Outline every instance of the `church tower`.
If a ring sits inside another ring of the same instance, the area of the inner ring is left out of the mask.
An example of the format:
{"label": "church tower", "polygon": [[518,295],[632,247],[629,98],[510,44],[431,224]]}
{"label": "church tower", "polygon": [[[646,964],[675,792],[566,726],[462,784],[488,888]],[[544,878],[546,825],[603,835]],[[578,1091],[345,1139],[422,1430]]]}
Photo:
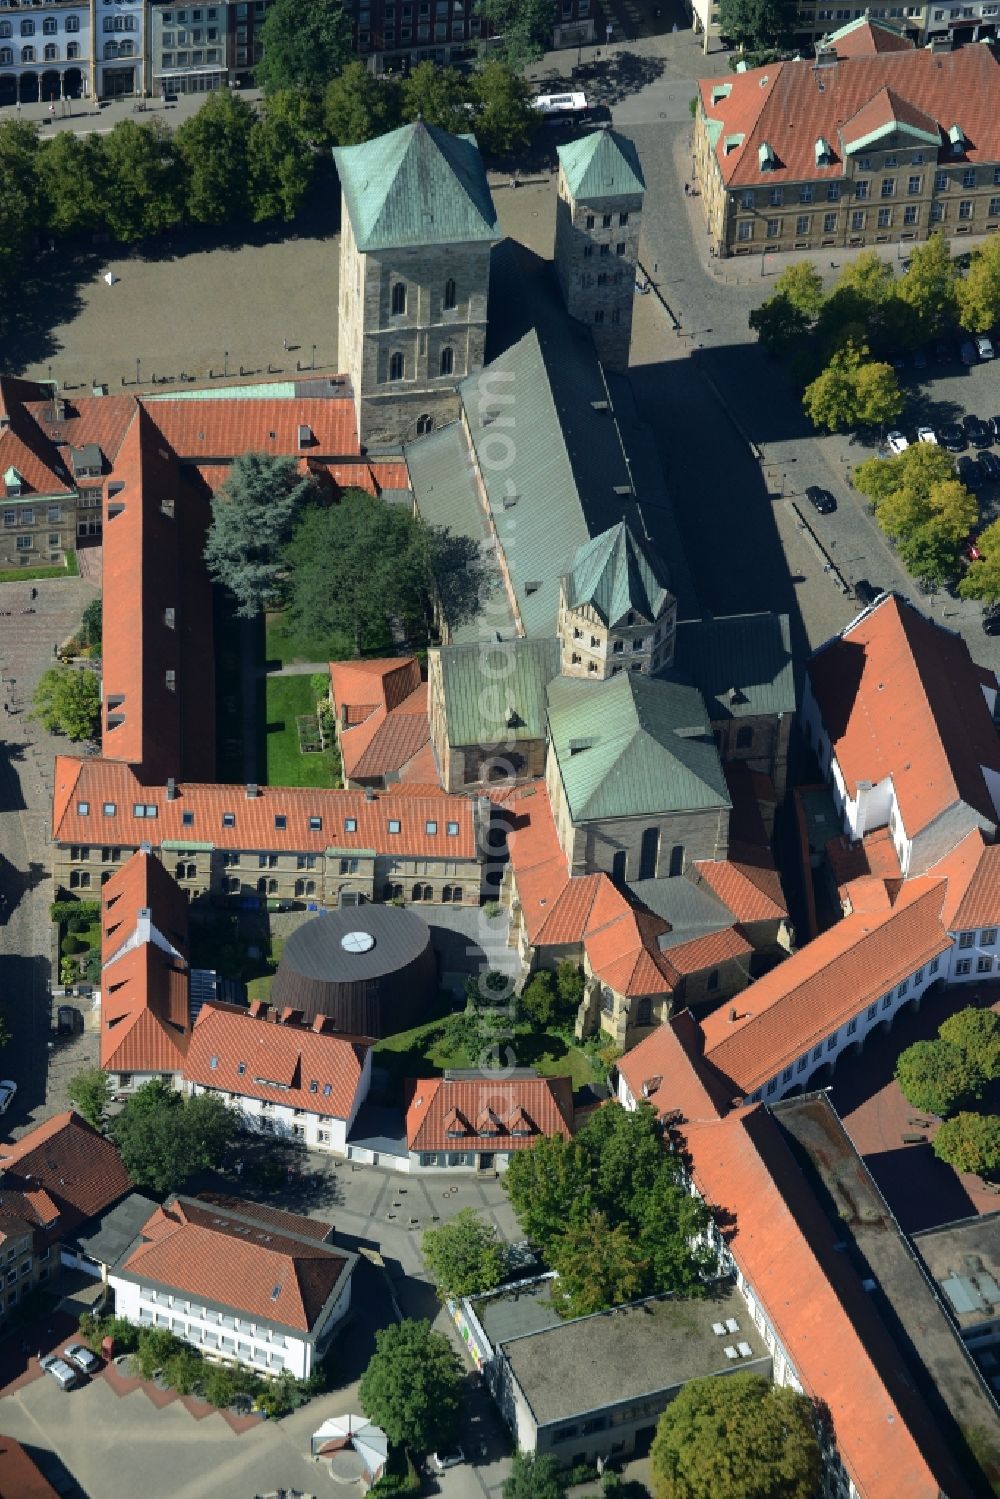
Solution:
{"label": "church tower", "polygon": [[558,149],[559,169],[555,253],[556,268],[564,301],[569,314],[590,327],[601,362],[613,372],[628,369],[634,287],[645,184],[635,147],[627,138],[612,130],[599,130]]}
{"label": "church tower", "polygon": [[561,675],[602,681],[621,673],[652,675],[673,665],[677,603],[667,584],[665,567],[639,541],[629,525],[623,521],[579,547],[570,572],[561,578],[558,626]]}
{"label": "church tower", "polygon": [[366,143],[333,151],[342,186],[339,324],[340,363],[352,382],[361,445],[393,447],[458,416],[457,381],[483,368],[491,246],[499,238],[495,209],[474,136],[454,136],[418,121]]}

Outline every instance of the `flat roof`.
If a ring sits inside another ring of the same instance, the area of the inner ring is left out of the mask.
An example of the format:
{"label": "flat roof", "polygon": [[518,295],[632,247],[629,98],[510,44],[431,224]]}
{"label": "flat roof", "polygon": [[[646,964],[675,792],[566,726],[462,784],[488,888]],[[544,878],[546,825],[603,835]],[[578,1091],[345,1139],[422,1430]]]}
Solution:
{"label": "flat roof", "polygon": [[964,1330],[1000,1317],[1000,1211],[950,1223],[914,1234],[913,1241],[931,1275],[943,1291],[960,1327]]}
{"label": "flat roof", "polygon": [[[671,1389],[693,1379],[740,1369],[769,1374],[771,1359],[739,1293],[729,1283],[701,1300],[655,1298],[518,1335],[500,1343],[511,1369],[540,1426]],[[749,1356],[727,1357],[724,1349],[742,1343],[751,1349]],[[737,1330],[715,1333],[713,1323],[724,1327],[728,1319],[736,1322]]]}
{"label": "flat roof", "polygon": [[533,1280],[503,1293],[495,1293],[474,1301],[472,1305],[481,1326],[494,1347],[524,1335],[563,1325],[551,1302],[551,1293],[554,1280],[550,1277],[542,1280]]}
{"label": "flat roof", "polygon": [[113,1269],[126,1254],[157,1206],[156,1202],[137,1192],[133,1192],[99,1216],[90,1220],[71,1236],[70,1241],[82,1252],[98,1263]]}

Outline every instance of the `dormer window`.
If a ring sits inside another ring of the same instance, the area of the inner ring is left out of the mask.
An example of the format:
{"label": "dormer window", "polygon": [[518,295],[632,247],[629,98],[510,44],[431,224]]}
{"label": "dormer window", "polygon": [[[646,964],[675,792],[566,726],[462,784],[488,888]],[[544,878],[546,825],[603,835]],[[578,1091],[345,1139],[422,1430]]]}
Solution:
{"label": "dormer window", "polygon": [[14,466],[9,466],[4,475],[5,490],[8,497],[16,497],[22,495],[24,488],[24,478]]}
{"label": "dormer window", "polygon": [[817,167],[825,167],[833,164],[833,153],[832,148],[828,140],[823,137],[816,138],[814,149],[815,151],[815,159]]}
{"label": "dormer window", "polygon": [[762,173],[775,170],[777,163],[773,149],[767,142],[763,142],[758,149],[758,153],[759,169]]}

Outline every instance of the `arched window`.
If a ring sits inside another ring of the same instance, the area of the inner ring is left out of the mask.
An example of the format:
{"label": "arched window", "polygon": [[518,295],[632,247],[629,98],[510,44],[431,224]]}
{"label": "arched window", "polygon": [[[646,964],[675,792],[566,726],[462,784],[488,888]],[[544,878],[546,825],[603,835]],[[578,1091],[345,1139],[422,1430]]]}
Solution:
{"label": "arched window", "polygon": [[80,22],[78,17],[74,16],[70,16],[66,18],[65,29],[68,33],[77,33],[80,29]]}
{"label": "arched window", "polygon": [[743,749],[749,748],[753,745],[754,732],[752,727],[748,726],[743,726],[738,729],[736,736],[736,749]]}
{"label": "arched window", "polygon": [[642,833],[640,855],[639,880],[656,878],[659,846],[659,828],[654,826],[645,829]]}
{"label": "arched window", "polygon": [[67,45],[67,59],[77,59],[80,55],[80,44],[77,42],[69,42]]}
{"label": "arched window", "polygon": [[635,1023],[640,1026],[645,1026],[651,1024],[652,1020],[652,1001],[650,997],[643,997],[638,1002],[636,1009]]}
{"label": "arched window", "polygon": [[426,413],[419,416],[417,422],[417,435],[423,435],[430,432],[433,428],[433,417]]}
{"label": "arched window", "polygon": [[625,882],[627,870],[627,852],[624,850],[619,850],[614,853],[612,864],[612,878],[615,883],[621,884]]}
{"label": "arched window", "polygon": [[265,896],[267,887],[267,881],[265,877],[262,877],[257,880],[257,893]]}
{"label": "arched window", "polygon": [[462,887],[454,887],[453,890],[452,897],[453,903],[461,903],[463,899],[463,891]]}
{"label": "arched window", "polygon": [[669,876],[672,877],[680,876],[683,872],[684,864],[684,847],[680,845],[675,845],[671,851],[669,867]]}
{"label": "arched window", "polygon": [[449,278],[445,285],[443,306],[447,311],[456,308],[456,284],[454,278]]}
{"label": "arched window", "polygon": [[180,879],[184,877],[185,864],[181,861],[177,861],[175,868],[175,878]]}
{"label": "arched window", "polygon": [[0,21],[0,38],[10,38],[12,35],[12,26],[10,21]]}
{"label": "arched window", "polygon": [[453,373],[454,361],[454,352],[452,346],[446,346],[441,350],[440,363],[440,372],[442,376],[448,376]]}
{"label": "arched window", "polygon": [[43,55],[45,61],[53,61],[57,60],[58,54],[58,49],[56,45],[50,43],[45,45]]}
{"label": "arched window", "polygon": [[391,355],[389,361],[388,377],[390,381],[398,381],[403,379],[404,373],[404,358],[402,353],[396,352]]}
{"label": "arched window", "polygon": [[43,21],[43,34],[48,35],[55,35],[57,32],[57,22],[55,18],[51,17],[46,17]]}
{"label": "arched window", "polygon": [[112,59],[118,57],[118,46],[114,41],[110,41],[104,44],[104,55],[105,59]]}
{"label": "arched window", "polygon": [[35,22],[30,19],[21,20],[20,27],[20,34],[22,37],[33,36],[35,33]]}
{"label": "arched window", "polygon": [[13,50],[9,47],[0,48],[0,66],[11,66],[13,63]]}
{"label": "arched window", "polygon": [[306,881],[306,895],[309,896],[315,895],[316,891],[316,881],[311,879]]}
{"label": "arched window", "polygon": [[294,886],[294,896],[298,898],[303,896],[305,891],[305,883],[303,879],[296,879]]}
{"label": "arched window", "polygon": [[278,883],[275,878],[270,878],[267,883],[267,888],[268,894],[277,894]]}
{"label": "arched window", "polygon": [[442,903],[450,903],[452,899],[452,887],[449,885],[444,885],[442,892]]}
{"label": "arched window", "polygon": [[395,315],[400,315],[405,313],[406,309],[406,286],[401,282],[397,282],[393,284],[391,292],[391,312]]}
{"label": "arched window", "polygon": [[414,884],[412,888],[411,899],[416,902],[422,899],[422,886],[419,884]]}
{"label": "arched window", "polygon": [[386,902],[391,901],[393,894],[394,885],[390,882],[386,882],[383,886],[382,891],[382,900]]}
{"label": "arched window", "polygon": [[22,63],[34,63],[35,59],[35,52],[33,46],[26,46],[21,49],[21,59]]}
{"label": "arched window", "polygon": [[432,888],[429,884],[425,884],[422,888],[422,900],[429,901],[433,899],[433,893]]}

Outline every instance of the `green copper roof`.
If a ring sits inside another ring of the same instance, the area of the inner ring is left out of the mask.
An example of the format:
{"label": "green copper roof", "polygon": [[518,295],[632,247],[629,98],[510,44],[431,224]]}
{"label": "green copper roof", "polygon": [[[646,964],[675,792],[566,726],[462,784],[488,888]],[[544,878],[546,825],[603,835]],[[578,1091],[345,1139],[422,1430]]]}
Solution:
{"label": "green copper roof", "polygon": [[579,548],[567,581],[567,601],[570,607],[578,608],[586,604],[592,604],[606,625],[613,628],[631,612],[636,612],[649,622],[655,621],[668,599],[670,593],[660,580],[652,562],[625,521],[620,523]]}
{"label": "green copper roof", "polygon": [[699,692],[692,687],[623,672],[601,683],[557,677],[548,688],[550,738],[574,822],[729,807],[730,801],[721,765]]}
{"label": "green copper roof", "polygon": [[674,666],[679,675],[693,682],[703,696],[711,723],[727,719],[796,712],[795,685],[788,616],[770,613],[682,621],[677,628]]}
{"label": "green copper roof", "polygon": [[570,193],[575,201],[607,198],[623,195],[643,195],[646,187],[636,148],[629,139],[612,130],[599,130],[558,148],[558,156]]}
{"label": "green copper roof", "polygon": [[471,135],[456,136],[418,121],[363,144],[335,149],[333,153],[358,249],[367,251],[406,246],[497,241],[496,212],[475,138]]}
{"label": "green copper roof", "polygon": [[443,647],[440,656],[449,742],[453,745],[492,745],[506,741],[536,740],[545,738],[546,688],[559,671],[559,645],[555,639],[533,640],[522,638],[500,642],[484,638],[478,644]]}

